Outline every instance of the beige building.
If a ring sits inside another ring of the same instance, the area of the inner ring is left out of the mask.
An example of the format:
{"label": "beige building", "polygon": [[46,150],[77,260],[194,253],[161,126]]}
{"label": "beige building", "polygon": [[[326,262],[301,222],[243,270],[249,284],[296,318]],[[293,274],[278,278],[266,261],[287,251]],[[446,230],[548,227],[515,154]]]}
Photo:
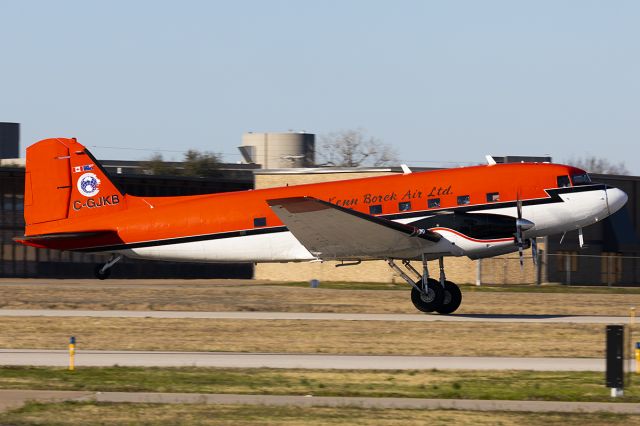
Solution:
{"label": "beige building", "polygon": [[[400,283],[404,281],[392,271],[385,261],[369,261],[353,266],[335,267],[339,262],[272,263],[260,263],[255,266],[255,278],[265,280],[304,281],[315,279],[324,281],[379,282],[384,283],[395,282]],[[536,283],[536,271],[531,258],[531,250],[526,250],[524,268],[521,270],[517,253],[477,261],[473,261],[465,257],[446,257],[444,261],[447,279],[459,284],[480,282],[490,284]],[[255,189],[261,189],[282,186],[286,186],[388,175],[401,172],[401,169],[383,168],[313,168],[305,169],[255,170]],[[429,265],[431,277],[437,278],[439,273],[438,261],[431,261]],[[420,271],[421,267],[418,261],[414,266]],[[538,246],[544,249],[543,243]]]}
{"label": "beige building", "polygon": [[238,147],[243,157],[245,163],[252,164],[260,164],[263,169],[292,168],[309,167],[314,165],[315,161],[315,135],[310,133],[302,132],[285,132],[281,133],[269,132],[251,132],[243,134],[242,145]]}

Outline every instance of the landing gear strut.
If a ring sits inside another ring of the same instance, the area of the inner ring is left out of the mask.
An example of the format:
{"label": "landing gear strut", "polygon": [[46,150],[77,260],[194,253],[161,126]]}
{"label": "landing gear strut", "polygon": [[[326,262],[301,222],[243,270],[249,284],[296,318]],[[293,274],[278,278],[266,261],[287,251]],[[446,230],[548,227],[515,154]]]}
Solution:
{"label": "landing gear strut", "polygon": [[94,272],[97,279],[103,280],[107,279],[110,275],[110,268],[117,262],[122,259],[122,255],[112,255],[109,259],[105,264],[99,264],[95,266]]}
{"label": "landing gear strut", "polygon": [[422,262],[423,268],[423,273],[421,274],[412,266],[408,260],[403,260],[403,265],[409,273],[415,276],[417,280],[412,279],[408,274],[395,264],[392,259],[386,259],[389,266],[409,284],[412,286],[411,299],[415,307],[422,312],[431,312],[435,311],[442,314],[448,314],[452,313],[460,306],[462,299],[462,295],[458,286],[452,282],[446,280],[443,262],[443,258],[439,258],[440,274],[440,279],[439,281],[429,277],[428,267],[426,257],[423,256]]}

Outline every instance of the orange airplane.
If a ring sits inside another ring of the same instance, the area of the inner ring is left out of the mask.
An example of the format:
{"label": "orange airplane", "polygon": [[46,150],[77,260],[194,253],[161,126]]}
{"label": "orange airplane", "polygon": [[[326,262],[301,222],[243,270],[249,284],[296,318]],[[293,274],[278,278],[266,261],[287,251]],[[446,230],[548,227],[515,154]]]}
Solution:
{"label": "orange airplane", "polygon": [[[446,279],[442,258],[448,256],[465,256],[476,259],[519,251],[522,265],[522,249],[532,246],[535,261],[537,254],[535,238],[575,230],[602,220],[621,208],[628,199],[622,190],[593,182],[585,171],[569,166],[545,163],[495,164],[413,173],[404,165],[405,174],[266,189],[191,196],[163,197],[141,197],[129,195],[119,189],[88,150],[74,139],[53,138],[40,141],[27,149],[25,184],[25,236],[15,239],[20,243],[36,247],[112,255],[107,262],[96,267],[96,276],[101,279],[107,278],[111,267],[124,256],[135,258],[198,262],[301,262],[335,260],[352,264],[368,260],[383,260],[411,286],[411,300],[417,309],[424,312],[452,313],[459,307],[462,297],[459,287]],[[439,279],[430,278],[426,262],[438,259]],[[422,260],[421,273],[410,264],[411,260]]]}

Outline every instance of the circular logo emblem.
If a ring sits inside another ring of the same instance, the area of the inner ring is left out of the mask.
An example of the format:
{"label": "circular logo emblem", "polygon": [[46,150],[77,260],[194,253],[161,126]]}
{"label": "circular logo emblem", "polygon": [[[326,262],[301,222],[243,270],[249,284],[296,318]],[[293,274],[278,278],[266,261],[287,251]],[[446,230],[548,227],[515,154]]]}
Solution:
{"label": "circular logo emblem", "polygon": [[77,182],[77,188],[80,193],[86,197],[91,197],[96,195],[99,193],[99,189],[100,181],[94,173],[86,173],[81,175]]}

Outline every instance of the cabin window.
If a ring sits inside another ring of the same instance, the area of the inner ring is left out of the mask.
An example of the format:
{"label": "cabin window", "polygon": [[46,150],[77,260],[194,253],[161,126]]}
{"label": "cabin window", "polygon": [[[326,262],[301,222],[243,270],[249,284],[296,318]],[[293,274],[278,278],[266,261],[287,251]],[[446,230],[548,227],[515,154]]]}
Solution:
{"label": "cabin window", "polygon": [[371,205],[369,208],[369,212],[371,215],[375,215],[383,213],[382,212],[382,206],[380,205]]}
{"label": "cabin window", "polygon": [[498,192],[492,192],[486,194],[486,198],[487,202],[496,202],[500,201],[500,196]]}
{"label": "cabin window", "polygon": [[566,175],[562,175],[557,177],[557,187],[562,188],[571,186],[569,178],[570,177]]}
{"label": "cabin window", "polygon": [[457,204],[460,205],[465,205],[470,204],[470,196],[468,195],[457,196]]}
{"label": "cabin window", "polygon": [[440,206],[440,198],[430,198],[432,199],[428,199],[427,204],[428,204],[428,208],[439,208]]}
{"label": "cabin window", "polygon": [[259,218],[254,218],[254,227],[262,227],[266,226],[266,218],[264,217],[257,217]]}
{"label": "cabin window", "polygon": [[585,174],[574,175],[570,176],[572,181],[574,186],[584,185],[588,185],[592,183],[589,175],[585,173]]}
{"label": "cabin window", "polygon": [[400,202],[399,205],[399,210],[402,211],[407,211],[411,210],[411,203],[409,202]]}

